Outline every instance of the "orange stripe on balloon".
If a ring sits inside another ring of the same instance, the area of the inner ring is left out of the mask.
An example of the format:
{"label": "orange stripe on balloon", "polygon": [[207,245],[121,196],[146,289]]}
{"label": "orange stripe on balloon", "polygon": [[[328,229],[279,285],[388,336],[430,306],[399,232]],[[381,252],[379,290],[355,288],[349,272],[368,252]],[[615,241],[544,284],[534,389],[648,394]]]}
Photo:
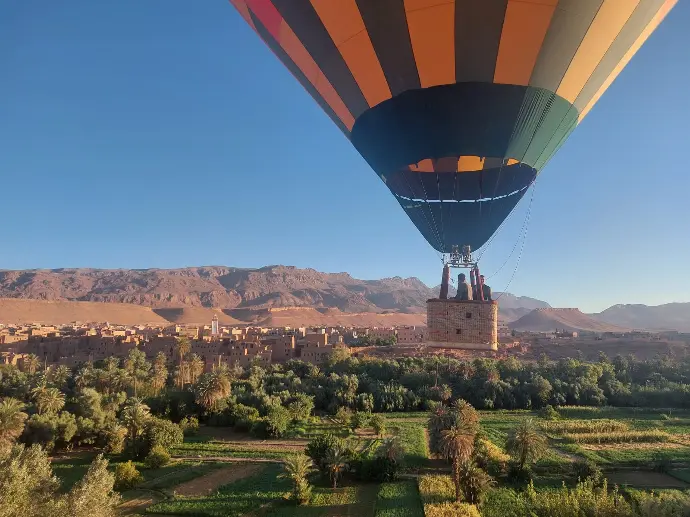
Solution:
{"label": "orange stripe on balloon", "polygon": [[494,78],[494,83],[521,85],[528,85],[533,70],[557,5],[558,0],[544,0],[540,3],[528,3],[517,0],[510,0],[507,7],[501,37]]}
{"label": "orange stripe on balloon", "polygon": [[370,107],[374,106],[392,97],[391,92],[358,7],[355,0],[310,0],[313,7],[337,48]]}
{"label": "orange stripe on balloon", "polygon": [[248,6],[279,44],[318,92],[324,100],[347,128],[351,130],[354,124],[354,118],[338,94],[299,39],[269,0],[246,0]]}
{"label": "orange stripe on balloon", "polygon": [[666,1],[652,20],[647,26],[619,63],[579,115],[578,123],[585,117],[624,68],[649,37],[664,19],[675,5],[678,0],[666,0]]}
{"label": "orange stripe on balloon", "polygon": [[404,5],[412,48],[422,87],[427,87],[455,83],[455,0],[405,0]]}
{"label": "orange stripe on balloon", "polygon": [[432,159],[424,159],[417,163],[409,166],[410,170],[417,172],[434,172],[434,165]]}
{"label": "orange stripe on balloon", "polygon": [[351,130],[354,124],[354,118],[346,106],[341,98],[291,28],[283,21],[280,31],[280,43],[283,48],[301,70],[331,108],[341,120],[346,127]]}
{"label": "orange stripe on balloon", "polygon": [[473,156],[462,156],[458,158],[457,167],[457,172],[468,172],[481,170],[483,169],[484,159],[483,157]]}

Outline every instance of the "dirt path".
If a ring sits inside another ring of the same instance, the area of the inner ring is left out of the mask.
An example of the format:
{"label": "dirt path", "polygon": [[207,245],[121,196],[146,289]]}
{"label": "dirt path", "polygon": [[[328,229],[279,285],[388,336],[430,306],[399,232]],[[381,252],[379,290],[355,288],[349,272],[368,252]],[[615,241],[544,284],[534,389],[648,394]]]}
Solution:
{"label": "dirt path", "polygon": [[118,513],[121,515],[133,515],[142,514],[146,508],[158,502],[159,502],[166,498],[160,493],[148,490],[135,489],[131,491],[127,492],[127,500],[118,507]]}
{"label": "dirt path", "polygon": [[228,484],[240,479],[251,476],[263,468],[263,467],[257,464],[245,464],[222,468],[205,475],[183,483],[173,488],[176,495],[185,496],[201,496],[208,495],[215,491],[218,487]]}
{"label": "dirt path", "polygon": [[575,462],[580,460],[583,458],[575,454],[564,451],[559,448],[560,441],[551,438],[548,440],[550,448],[560,457],[566,459],[571,462]]}
{"label": "dirt path", "polygon": [[172,456],[173,459],[181,461],[208,462],[244,463],[283,463],[283,460],[279,459],[259,458],[227,457],[229,456]]}

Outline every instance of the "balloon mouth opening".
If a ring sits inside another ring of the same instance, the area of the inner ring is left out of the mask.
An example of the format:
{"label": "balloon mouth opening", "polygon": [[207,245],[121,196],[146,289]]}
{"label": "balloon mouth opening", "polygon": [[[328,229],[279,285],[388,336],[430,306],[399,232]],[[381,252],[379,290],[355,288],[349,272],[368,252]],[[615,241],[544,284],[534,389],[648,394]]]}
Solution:
{"label": "balloon mouth opening", "polygon": [[407,169],[413,172],[448,173],[478,172],[484,170],[493,169],[520,164],[521,162],[515,158],[487,157],[467,155],[438,158],[427,158],[407,166]]}

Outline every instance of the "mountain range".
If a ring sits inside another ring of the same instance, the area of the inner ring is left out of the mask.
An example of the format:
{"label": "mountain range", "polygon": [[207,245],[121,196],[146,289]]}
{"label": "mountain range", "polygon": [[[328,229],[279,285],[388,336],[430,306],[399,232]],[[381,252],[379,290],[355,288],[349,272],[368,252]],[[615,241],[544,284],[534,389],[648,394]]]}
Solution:
{"label": "mountain range", "polygon": [[[69,314],[67,302],[98,302],[112,304],[128,304],[152,309],[151,318],[161,317],[168,321],[186,322],[190,319],[208,321],[214,312],[230,322],[262,321],[267,322],[302,320],[306,322],[337,321],[356,321],[389,322],[393,324],[423,324],[426,310],[426,300],[438,296],[438,288],[430,288],[416,277],[406,278],[396,277],[373,280],[356,279],[347,273],[327,273],[289,266],[275,265],[255,269],[218,266],[193,267],[174,269],[121,269],[109,270],[88,268],[39,270],[0,270],[0,298],[9,299],[37,300],[52,303],[31,305],[36,322],[43,320],[40,316],[45,307],[60,308],[59,314]],[[591,315],[591,319],[619,328],[690,331],[690,303],[677,303],[653,307],[641,305],[616,305],[600,313]],[[532,298],[495,292],[494,299],[499,299],[500,317],[504,323],[514,322],[536,310],[552,308],[548,303]],[[5,300],[0,306],[0,322],[29,309],[29,305]],[[82,305],[90,316],[103,305]],[[539,325],[543,326],[547,311],[540,315]],[[591,321],[587,325],[597,327]]]}

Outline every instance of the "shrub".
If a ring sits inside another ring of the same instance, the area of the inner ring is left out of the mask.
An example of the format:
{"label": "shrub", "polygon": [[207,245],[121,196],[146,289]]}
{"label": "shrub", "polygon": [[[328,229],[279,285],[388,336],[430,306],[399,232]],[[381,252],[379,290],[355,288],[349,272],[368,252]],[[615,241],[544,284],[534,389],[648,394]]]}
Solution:
{"label": "shrub", "polygon": [[150,469],[158,469],[166,465],[170,462],[171,457],[167,450],[161,446],[154,446],[150,451],[146,457],[144,461],[146,467]]}
{"label": "shrub", "polygon": [[264,439],[269,437],[268,423],[266,418],[260,418],[253,422],[250,429],[250,434],[254,437]]}
{"label": "shrub", "polygon": [[125,443],[125,440],[127,432],[125,428],[115,423],[105,428],[99,435],[99,442],[102,446],[104,451],[109,454],[119,454],[123,452]]}
{"label": "shrub", "polygon": [[341,439],[329,433],[327,433],[316,437],[309,442],[305,450],[305,454],[311,458],[314,464],[322,474],[326,474],[326,459],[331,451],[336,449],[341,450],[344,448],[344,441]]}
{"label": "shrub", "polygon": [[399,467],[399,463],[390,458],[383,456],[376,456],[372,458],[364,458],[352,462],[352,466],[356,473],[357,478],[362,481],[367,482],[375,481],[380,482],[387,482],[396,480]]}
{"label": "shrub", "polygon": [[155,447],[159,446],[167,450],[182,443],[184,439],[184,435],[180,426],[168,420],[156,418],[151,418],[147,423],[144,431],[145,443],[144,451],[141,452],[146,454]]}
{"label": "shrub", "polygon": [[187,416],[181,420],[179,425],[183,432],[184,436],[197,436],[199,429],[199,422],[197,417],[193,416]]}
{"label": "shrub", "polygon": [[242,432],[246,432],[250,430],[252,426],[260,417],[259,411],[255,408],[242,404],[235,404],[230,411],[232,419],[234,423],[234,430]]}
{"label": "shrub", "polygon": [[602,482],[601,486],[597,486],[591,478],[577,484],[575,488],[564,487],[557,490],[548,490],[537,492],[531,482],[524,495],[524,499],[526,507],[525,515],[536,517],[576,517],[585,516],[608,517],[632,517],[634,514],[631,507],[616,489],[609,491],[606,480]]}
{"label": "shrub", "polygon": [[39,444],[50,450],[54,448],[65,448],[76,434],[78,430],[76,419],[73,414],[63,411],[58,414],[54,414],[50,413],[41,415],[35,414],[28,418],[21,440],[28,445]]}
{"label": "shrub", "polygon": [[574,477],[580,481],[592,478],[597,484],[601,482],[602,478],[602,471],[595,463],[589,460],[580,460],[573,463],[573,471]]}
{"label": "shrub", "polygon": [[294,422],[307,422],[314,408],[314,397],[301,393],[300,393],[293,396],[289,401],[287,406],[293,421]]}
{"label": "shrub", "polygon": [[352,422],[352,412],[346,407],[340,406],[337,410],[334,416],[334,420],[339,424],[345,427],[350,427]]}
{"label": "shrub", "polygon": [[288,428],[292,419],[292,416],[289,410],[279,405],[272,405],[268,411],[266,418],[266,429],[268,436],[278,438],[282,437]]}
{"label": "shrub", "polygon": [[558,412],[554,407],[550,405],[546,405],[546,406],[542,408],[539,412],[539,417],[545,420],[556,420],[561,417]]}
{"label": "shrub", "polygon": [[115,488],[120,491],[128,490],[137,486],[143,479],[136,467],[131,460],[124,463],[121,463],[116,466],[115,473]]}
{"label": "shrub", "polygon": [[351,419],[351,425],[350,423],[352,429],[359,429],[367,427],[370,422],[371,418],[371,414],[366,412],[359,411],[355,412]]}
{"label": "shrub", "polygon": [[507,474],[510,481],[516,483],[526,483],[531,482],[533,478],[533,473],[530,465],[526,465],[523,467],[517,462],[510,461]]}
{"label": "shrub", "polygon": [[370,418],[369,423],[376,434],[380,436],[384,434],[386,430],[386,422],[385,418],[380,415],[375,415]]}
{"label": "shrub", "polygon": [[482,517],[476,506],[470,504],[453,502],[455,503],[445,502],[447,503],[428,504],[424,506],[424,513],[426,517]]}
{"label": "shrub", "polygon": [[681,493],[678,491],[668,491],[655,494],[651,494],[640,492],[637,496],[637,506],[638,512],[641,517],[657,517],[662,516],[667,517],[682,517],[690,515],[690,495],[686,493]]}

